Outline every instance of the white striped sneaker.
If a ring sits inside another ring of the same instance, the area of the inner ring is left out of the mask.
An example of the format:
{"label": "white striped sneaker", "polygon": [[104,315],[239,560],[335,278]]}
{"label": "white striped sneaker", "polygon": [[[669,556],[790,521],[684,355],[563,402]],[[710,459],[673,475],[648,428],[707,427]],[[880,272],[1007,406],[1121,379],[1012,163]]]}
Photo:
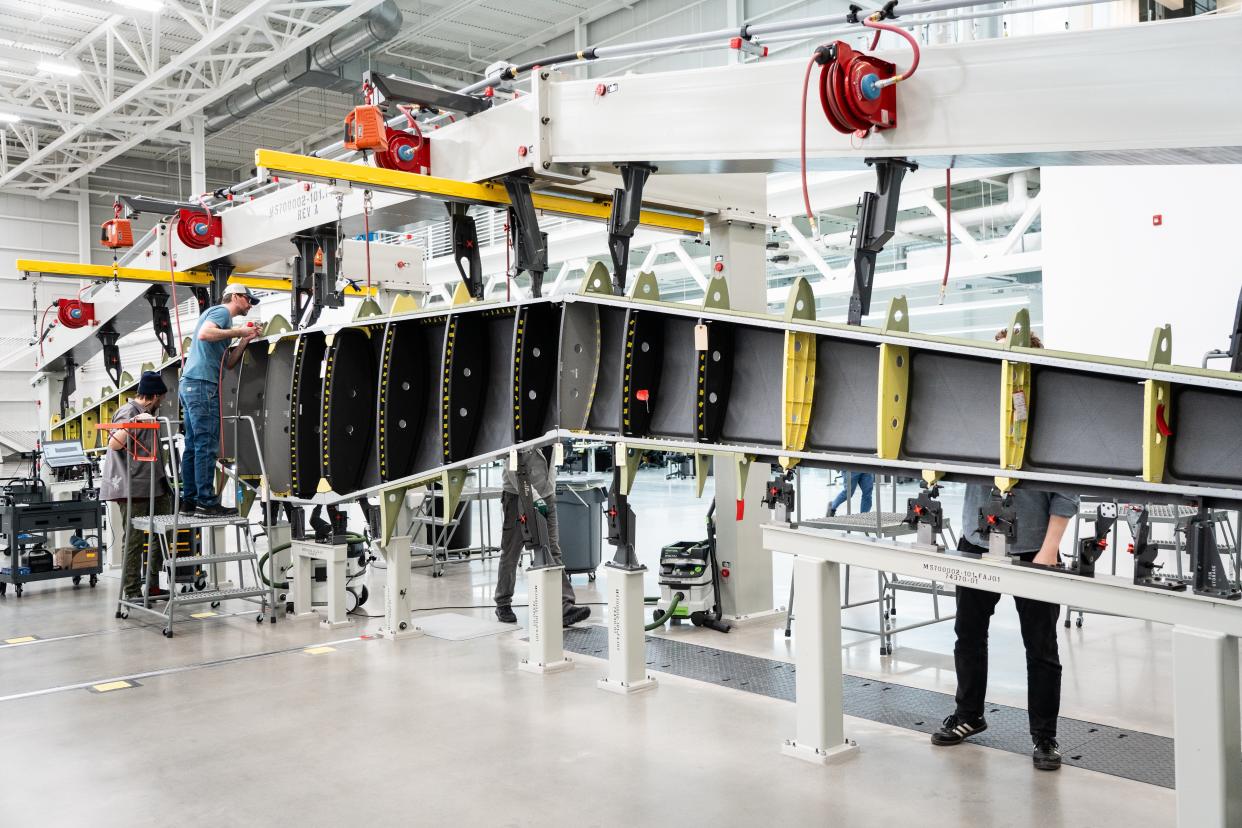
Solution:
{"label": "white striped sneaker", "polygon": [[971,720],[960,717],[955,713],[945,718],[940,729],[932,734],[931,739],[933,745],[942,746],[950,746],[959,744],[969,737],[986,730],[988,726],[986,720],[981,717],[977,719]]}

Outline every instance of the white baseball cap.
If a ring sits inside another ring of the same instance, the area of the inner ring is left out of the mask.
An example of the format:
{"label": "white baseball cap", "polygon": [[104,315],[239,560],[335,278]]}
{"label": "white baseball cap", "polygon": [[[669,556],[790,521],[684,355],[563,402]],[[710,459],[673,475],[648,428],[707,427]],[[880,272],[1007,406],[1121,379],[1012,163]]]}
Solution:
{"label": "white baseball cap", "polygon": [[249,301],[251,305],[256,305],[260,302],[259,298],[250,292],[249,288],[244,285],[235,283],[227,286],[223,292],[222,298],[226,298],[231,295],[239,294],[245,296]]}

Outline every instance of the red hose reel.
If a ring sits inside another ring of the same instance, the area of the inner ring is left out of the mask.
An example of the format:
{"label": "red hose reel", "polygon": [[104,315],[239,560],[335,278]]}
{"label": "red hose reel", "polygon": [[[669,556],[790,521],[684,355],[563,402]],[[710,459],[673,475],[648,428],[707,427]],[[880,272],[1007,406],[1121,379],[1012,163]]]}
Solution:
{"label": "red hose reel", "polygon": [[422,174],[430,174],[430,142],[421,132],[413,134],[387,127],[387,149],[374,151],[376,165],[385,169]]}
{"label": "red hose reel", "polygon": [[191,249],[202,249],[220,242],[222,238],[222,222],[220,217],[201,211],[183,208],[177,211],[176,231],[178,240],[185,246]]}
{"label": "red hose reel", "polygon": [[827,120],[838,131],[845,134],[885,130],[895,127],[897,123],[896,84],[880,86],[879,82],[897,77],[897,68],[895,64],[855,50],[845,43],[838,41],[817,50],[817,58],[822,64],[819,86],[820,101]]}
{"label": "red hose reel", "polygon": [[89,302],[76,299],[61,298],[55,301],[57,309],[57,321],[67,329],[77,329],[89,325],[95,324],[94,304]]}

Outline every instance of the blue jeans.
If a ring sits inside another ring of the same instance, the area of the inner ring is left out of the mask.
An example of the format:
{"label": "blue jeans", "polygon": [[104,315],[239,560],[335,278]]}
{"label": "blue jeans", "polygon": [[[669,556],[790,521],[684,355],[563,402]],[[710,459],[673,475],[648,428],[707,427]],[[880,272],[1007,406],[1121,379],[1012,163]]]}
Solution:
{"label": "blue jeans", "polygon": [[852,497],[855,490],[861,488],[862,492],[859,513],[871,512],[874,486],[874,475],[869,473],[845,472],[847,483],[830,504],[830,511],[834,512],[848,499]]}
{"label": "blue jeans", "polygon": [[220,404],[218,384],[204,380],[187,379],[180,381],[179,392],[185,438],[185,445],[181,466],[181,499],[202,506],[218,506],[219,500],[214,490],[216,461],[218,456],[220,435]]}

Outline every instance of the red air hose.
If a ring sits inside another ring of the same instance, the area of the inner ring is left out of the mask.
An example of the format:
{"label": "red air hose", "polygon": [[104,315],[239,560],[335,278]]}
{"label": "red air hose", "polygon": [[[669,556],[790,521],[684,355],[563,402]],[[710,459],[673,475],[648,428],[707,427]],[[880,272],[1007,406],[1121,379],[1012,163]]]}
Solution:
{"label": "red air hose", "polygon": [[874,50],[878,42],[880,31],[887,31],[897,34],[905,39],[911,47],[913,52],[913,59],[909,68],[904,72],[894,77],[891,82],[895,83],[907,80],[914,75],[920,61],[920,50],[917,40],[906,30],[869,17],[863,20],[863,25],[877,30],[870,49]]}
{"label": "red air hose", "polygon": [[939,304],[943,304],[947,288],[950,270],[952,241],[951,228],[951,212],[952,208],[951,197],[951,168],[946,168],[945,174],[946,204],[945,249],[945,264],[944,273],[939,293]]}
{"label": "red air hose", "polygon": [[169,264],[171,299],[176,320],[177,334],[177,349],[181,359],[181,363],[183,370],[185,362],[184,343],[180,320],[179,305],[177,298],[175,272],[175,266],[173,256],[172,239],[173,235],[170,228],[165,224],[165,230],[167,238],[167,252]]}
{"label": "red air hose", "polygon": [[801,103],[801,127],[800,156],[801,182],[804,204],[812,235],[817,235],[817,223],[814,217],[810,202],[807,178],[806,146],[807,126],[807,107],[810,77],[816,62],[816,57],[812,57],[808,63],[804,76]]}

